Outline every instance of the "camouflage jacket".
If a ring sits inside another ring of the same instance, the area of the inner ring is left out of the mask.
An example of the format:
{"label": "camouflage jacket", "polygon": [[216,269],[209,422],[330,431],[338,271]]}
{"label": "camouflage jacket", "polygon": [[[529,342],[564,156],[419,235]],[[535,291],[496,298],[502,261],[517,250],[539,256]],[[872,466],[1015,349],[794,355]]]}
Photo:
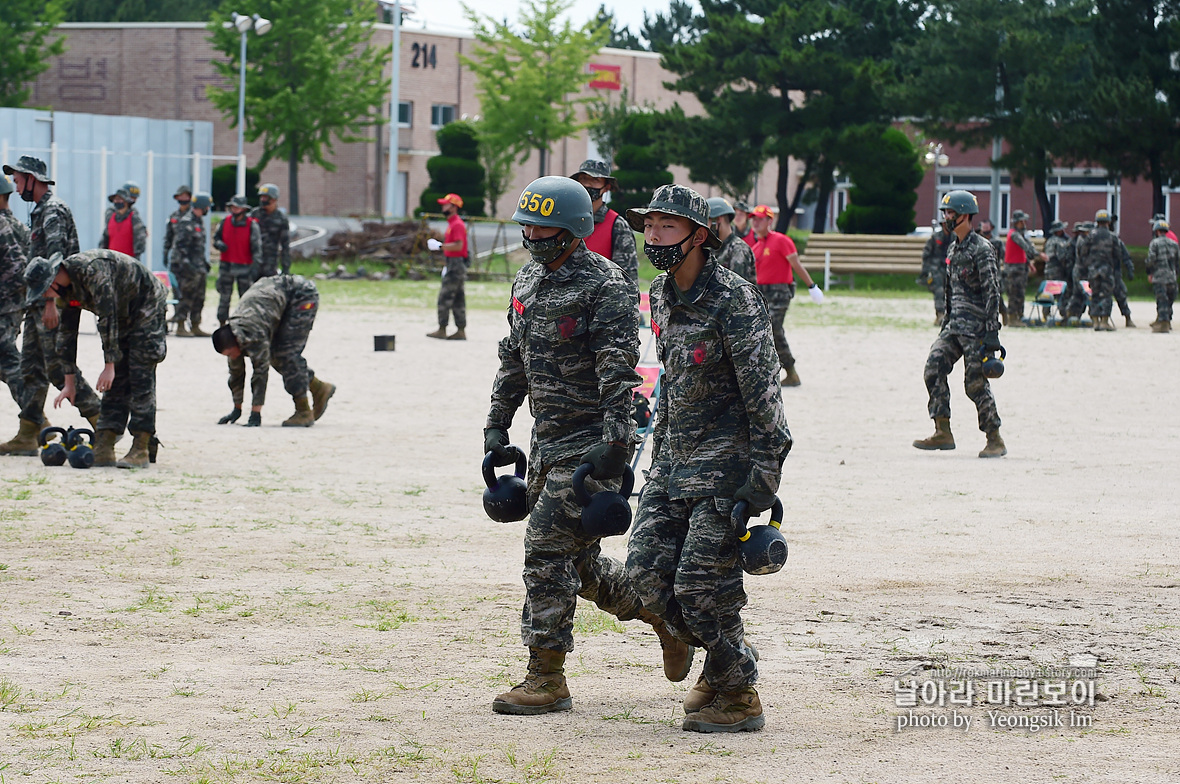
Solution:
{"label": "camouflage jacket", "polygon": [[172,246],[174,239],[176,225],[181,217],[190,212],[191,208],[177,209],[170,215],[169,220],[166,226],[163,244],[164,257],[166,261],[170,258]]}
{"label": "camouflage jacket", "polygon": [[944,232],[940,230],[934,233],[927,241],[924,247],[922,257],[922,269],[921,276],[929,280],[930,276],[945,268],[945,263],[949,243]]}
{"label": "camouflage jacket", "polygon": [[792,445],[778,381],[779,360],[775,350],[768,311],[757,288],[710,258],[689,290],[682,293],[671,276],[661,273],[651,284],[652,327],[659,357],[664,366],[654,432],[652,468],[648,478],[666,490],[672,499],[731,496],[749,480],[761,492],[777,493],[783,463]]}
{"label": "camouflage jacket", "polygon": [[[620,215],[615,221],[612,228],[612,262],[622,269],[629,280],[638,285],[638,259],[636,243],[634,234],[624,217]],[[593,213],[593,219],[596,226],[605,220],[609,206],[605,202]]]}
{"label": "camouflage jacket", "polygon": [[1045,240],[1044,251],[1048,259],[1047,266],[1059,265],[1063,271],[1068,272],[1072,258],[1070,242],[1068,238],[1063,237],[1053,234]]}
{"label": "camouflage jacket", "polygon": [[264,401],[271,361],[271,353],[275,334],[288,309],[318,301],[318,292],[314,283],[298,275],[277,275],[262,278],[255,282],[240,300],[228,323],[244,355],[250,358],[252,367],[251,388],[255,404],[260,405]]}
{"label": "camouflage jacket", "polygon": [[17,240],[21,245],[23,252],[27,255],[29,247],[30,237],[30,231],[28,226],[17,218],[10,209],[0,209],[0,221],[8,224],[16,236]]}
{"label": "camouflage jacket", "polygon": [[172,235],[171,240],[171,249],[168,260],[170,269],[187,267],[207,272],[210,267],[206,259],[206,237],[203,218],[197,216],[191,209],[182,213],[173,223],[170,219],[169,231]]}
{"label": "camouflage jacket", "polygon": [[281,208],[277,208],[270,214],[261,206],[252,210],[250,214],[258,223],[261,234],[263,267],[269,271],[280,270],[286,272],[290,267],[290,226],[288,217]]}
{"label": "camouflage jacket", "polygon": [[[132,207],[122,219],[116,216],[116,220],[120,222],[130,219],[132,223],[132,227],[134,256],[138,259],[143,259],[146,249],[148,233],[145,225],[136,210]],[[109,249],[109,220],[115,213],[114,208],[108,207],[103,217],[103,230],[98,247],[102,249]]]}
{"label": "camouflage jacket", "polygon": [[1073,275],[1072,279],[1077,280],[1085,279],[1087,275],[1085,266],[1082,260],[1081,252],[1081,248],[1088,234],[1078,233],[1071,237],[1069,249],[1070,259],[1073,266]]}
{"label": "camouflage jacket", "polygon": [[711,256],[719,265],[736,273],[743,279],[751,283],[756,283],[755,260],[751,247],[741,239],[736,232],[732,232],[723,242],[720,248],[711,252]]}
{"label": "camouflage jacket", "polygon": [[531,261],[521,268],[514,279],[508,312],[509,334],[499,342],[500,368],[493,383],[486,427],[508,428],[527,395],[534,420],[531,449],[532,463],[537,468],[580,456],[603,441],[631,443],[635,440],[635,424],[631,418],[632,390],[642,380],[634,369],[639,357],[638,317],[636,287],[615,264],[579,245],[556,272]]}
{"label": "camouflage jacket", "polygon": [[1105,227],[1099,226],[1093,230],[1078,246],[1078,257],[1086,274],[1092,276],[1100,271],[1113,275],[1120,265],[1117,237]]}
{"label": "camouflage jacket", "polygon": [[955,238],[949,247],[947,269],[948,283],[945,294],[946,310],[941,327],[952,334],[970,337],[981,337],[988,332],[999,332],[999,311],[1001,296],[998,261],[991,243],[976,233],[968,233],[962,241]]}
{"label": "camouflage jacket", "polygon": [[[244,214],[244,220],[248,221],[251,227],[250,232],[250,249],[253,269],[257,269],[263,262],[261,232],[258,222],[249,218],[248,214]],[[222,239],[222,231],[227,222],[233,221],[232,215],[227,215],[218,225],[213,236],[212,245],[220,251],[225,251],[227,246]],[[235,226],[245,225],[234,222]]]}
{"label": "camouflage jacket", "polygon": [[[66,374],[75,372],[79,318],[81,310],[87,310],[97,315],[97,326],[106,363],[117,363],[123,359],[122,338],[146,316],[150,317],[166,306],[168,291],[158,279],[141,263],[132,257],[112,250],[96,249],[75,254],[65,259],[62,265],[71,279],[65,298],[57,301],[62,310],[61,323],[57,336],[57,352]],[[163,331],[165,321],[161,318],[158,323]]]}
{"label": "camouflage jacket", "polygon": [[61,253],[64,258],[78,253],[80,248],[76,226],[71,211],[67,205],[50,192],[45,194],[29,214],[30,240],[27,254],[29,258],[38,257],[50,258],[54,253]]}
{"label": "camouflage jacket", "polygon": [[1149,246],[1146,262],[1147,273],[1151,276],[1153,284],[1175,284],[1180,273],[1180,245],[1165,236],[1153,238]]}
{"label": "camouflage jacket", "polygon": [[13,226],[23,226],[7,209],[0,213],[0,314],[23,310],[25,297],[24,274],[27,263],[24,245]]}
{"label": "camouflage jacket", "polygon": [[1122,265],[1122,273],[1129,279],[1133,279],[1134,275],[1134,265],[1133,260],[1125,243],[1116,234],[1115,238],[1118,248],[1118,256]]}

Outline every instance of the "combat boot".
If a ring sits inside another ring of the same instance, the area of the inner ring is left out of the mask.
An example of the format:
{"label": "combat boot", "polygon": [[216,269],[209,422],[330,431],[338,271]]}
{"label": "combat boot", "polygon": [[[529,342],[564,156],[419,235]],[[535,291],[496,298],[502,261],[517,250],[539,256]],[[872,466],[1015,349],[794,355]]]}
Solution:
{"label": "combat boot", "polygon": [[664,674],[670,682],[682,682],[687,676],[692,664],[695,648],[684,643],[674,637],[660,618],[647,610],[642,610],[637,618],[642,621],[652,626],[661,644]]}
{"label": "combat boot", "polygon": [[111,467],[117,465],[114,451],[117,435],[115,431],[107,429],[95,430],[94,449],[94,458],[93,467]]}
{"label": "combat boot", "polygon": [[497,713],[519,715],[534,715],[572,709],[572,702],[563,671],[565,652],[530,647],[530,657],[526,679],[511,690],[497,696],[492,703],[493,711]]}
{"label": "combat boot", "polygon": [[787,387],[796,387],[801,385],[801,381],[798,375],[794,363],[792,365],[785,369],[785,376],[780,385]]}
{"label": "combat boot", "polygon": [[1168,326],[1167,322],[1157,321],[1150,325],[1152,333],[1163,334],[1168,332]]}
{"label": "combat boot", "polygon": [[149,456],[149,446],[152,434],[147,432],[132,432],[132,446],[126,455],[115,464],[119,468],[148,468],[150,463]]}
{"label": "combat boot", "polygon": [[438,330],[426,334],[426,336],[430,338],[441,339],[447,339],[446,326],[440,326]]}
{"label": "combat boot", "polygon": [[929,438],[913,441],[913,447],[924,450],[955,450],[955,443],[950,427],[949,417],[934,417],[935,431]]}
{"label": "combat boot", "polygon": [[[95,415],[83,417],[88,421],[91,426],[91,428],[96,434],[98,430],[98,416],[96,413]],[[48,426],[48,422],[46,420],[46,426]]]}
{"label": "combat boot", "polygon": [[682,725],[683,730],[704,733],[754,731],[761,729],[765,723],[761,705],[756,690],[750,685],[736,691],[719,693],[710,704],[686,716]]}
{"label": "combat boot", "polygon": [[[694,686],[690,689],[683,702],[684,711],[686,715],[697,712],[713,702],[718,693],[708,682],[703,672]],[[756,647],[744,638],[741,645],[746,654],[757,662],[759,658],[759,653]]]}
{"label": "combat boot", "polygon": [[465,328],[458,328],[456,332],[446,337],[447,340],[466,341]]}
{"label": "combat boot", "polygon": [[[38,437],[42,427],[36,423],[20,417],[18,433],[10,440],[0,445],[0,455],[25,456],[36,456],[39,452]],[[47,421],[44,426],[49,426]]]}
{"label": "combat boot", "polygon": [[1137,328],[1135,324],[1134,324],[1130,315],[1125,315],[1125,326],[1128,328]]}
{"label": "combat boot", "polygon": [[1166,321],[1164,323],[1166,327],[1166,332],[1170,333],[1172,331],[1171,322],[1172,321]]}
{"label": "combat boot", "polygon": [[176,331],[175,336],[179,338],[182,337],[194,337],[190,330],[186,327],[184,323],[178,323]]}
{"label": "combat boot", "polygon": [[935,326],[941,326],[944,318],[944,311],[936,311],[936,313],[933,324]]}
{"label": "combat boot", "polygon": [[314,418],[317,422],[326,410],[329,401],[336,391],[336,385],[325,382],[313,376],[309,383],[309,390],[312,397],[312,401]]}
{"label": "combat boot", "polygon": [[981,458],[986,458],[1001,457],[1007,454],[1006,447],[998,429],[987,432],[987,442],[985,448],[977,455]]}
{"label": "combat boot", "polygon": [[293,415],[282,422],[282,427],[309,427],[314,424],[315,418],[308,402],[306,394],[299,396],[293,396],[295,407],[295,411]]}
{"label": "combat boot", "polygon": [[200,319],[192,319],[189,332],[192,337],[210,337],[210,333],[205,332],[200,329]]}

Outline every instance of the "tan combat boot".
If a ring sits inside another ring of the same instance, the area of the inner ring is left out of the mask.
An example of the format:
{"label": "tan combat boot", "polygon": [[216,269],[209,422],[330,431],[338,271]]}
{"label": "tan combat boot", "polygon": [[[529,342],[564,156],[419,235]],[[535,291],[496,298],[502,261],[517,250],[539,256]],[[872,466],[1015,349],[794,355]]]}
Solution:
{"label": "tan combat boot", "polygon": [[511,690],[497,696],[493,702],[493,711],[497,713],[519,715],[534,715],[572,709],[572,702],[563,671],[565,652],[530,647],[530,657],[526,679]]}
{"label": "tan combat boot", "polygon": [[1130,315],[1125,315],[1125,324],[1127,328],[1137,328],[1135,324],[1134,324]]}
{"label": "tan combat boot", "polygon": [[1170,333],[1172,331],[1171,322],[1172,321],[1166,321],[1164,323],[1166,327],[1166,332]]}
{"label": "tan combat boot", "polygon": [[191,319],[191,326],[189,332],[192,337],[209,337],[210,333],[205,332],[200,329],[200,317]]}
{"label": "tan combat boot", "polygon": [[192,337],[193,335],[183,322],[177,324],[177,328],[175,334],[176,337]]}
{"label": "tan combat boot", "polygon": [[801,385],[801,381],[798,375],[794,363],[791,366],[785,369],[785,376],[780,385],[787,387],[796,387]]}
{"label": "tan combat boot", "polygon": [[936,311],[936,312],[933,324],[935,326],[941,326],[944,318],[944,311]]}
{"label": "tan combat boot", "polygon": [[1167,322],[1157,321],[1150,325],[1152,333],[1162,334],[1168,332],[1168,327]]}
{"label": "tan combat boot", "polygon": [[282,427],[309,427],[313,425],[315,421],[314,415],[310,407],[306,394],[299,396],[293,396],[295,407],[295,411],[293,415],[282,422]]}
{"label": "tan combat boot", "polygon": [[[718,693],[708,682],[703,672],[694,686],[690,689],[683,702],[684,711],[686,715],[697,712],[713,702]],[[756,647],[747,640],[743,639],[742,646],[747,654],[757,662],[759,659],[759,653]]]}
{"label": "tan combat boot", "polygon": [[736,691],[718,693],[712,702],[699,710],[687,715],[682,725],[683,730],[704,733],[754,731],[761,729],[765,723],[761,706],[756,690],[750,685]]}
{"label": "tan combat boot", "polygon": [[326,410],[329,401],[336,391],[336,385],[321,380],[313,376],[309,383],[309,391],[311,394],[314,419],[318,421]]}
{"label": "tan combat boot", "polygon": [[430,338],[441,339],[447,339],[446,326],[440,326],[438,330],[426,334],[426,336]]}
{"label": "tan combat boot", "polygon": [[460,327],[456,332],[446,337],[447,340],[466,341],[465,329]]}
{"label": "tan combat boot", "polygon": [[132,432],[132,446],[126,455],[115,464],[119,468],[148,468],[150,463],[149,456],[149,443],[153,434],[146,432]]}
{"label": "tan combat boot", "polygon": [[647,610],[642,610],[637,618],[642,621],[652,626],[661,644],[664,674],[670,682],[679,682],[685,679],[690,671],[695,649],[674,637],[660,618]]}
{"label": "tan combat boot", "polygon": [[98,431],[98,415],[96,415],[83,417],[88,421],[91,426],[91,428],[96,434]]}
{"label": "tan combat boot", "polygon": [[935,431],[929,438],[913,441],[913,447],[924,450],[955,450],[955,443],[950,427],[950,421],[948,417],[934,417]]}
{"label": "tan combat boot", "polygon": [[115,431],[107,429],[96,429],[94,443],[94,458],[93,467],[111,467],[117,465],[114,451],[117,435]]}
{"label": "tan combat boot", "polygon": [[987,433],[987,442],[985,448],[977,455],[981,458],[986,458],[1001,457],[1007,454],[1006,446],[997,427],[997,429]]}
{"label": "tan combat boot", "polygon": [[[43,427],[31,421],[21,418],[17,434],[7,442],[0,444],[0,455],[25,456],[36,456],[39,452],[38,436]],[[47,420],[43,426],[49,426]]]}

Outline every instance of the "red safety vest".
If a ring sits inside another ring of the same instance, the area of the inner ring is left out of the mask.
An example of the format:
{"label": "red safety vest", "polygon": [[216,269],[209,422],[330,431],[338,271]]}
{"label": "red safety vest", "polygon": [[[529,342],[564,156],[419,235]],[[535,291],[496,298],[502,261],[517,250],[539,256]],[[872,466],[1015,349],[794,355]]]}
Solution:
{"label": "red safety vest", "polygon": [[112,212],[111,216],[108,221],[107,232],[108,233],[108,249],[134,256],[134,242],[132,226],[132,218],[130,214],[122,221],[117,220],[116,213]]}
{"label": "red safety vest", "polygon": [[1004,263],[1012,265],[1027,263],[1027,257],[1025,251],[1013,240],[1014,228],[1008,232],[1005,247],[1005,252]]}
{"label": "red safety vest", "polygon": [[221,224],[221,237],[227,248],[221,253],[221,260],[233,264],[249,264],[253,262],[250,243],[251,229],[252,224],[256,222],[254,218],[248,218],[245,224],[241,226],[234,225],[232,218],[228,216]]}
{"label": "red safety vest", "polygon": [[604,257],[612,261],[613,247],[613,228],[615,221],[620,216],[616,212],[608,208],[603,221],[595,225],[593,233],[584,240],[587,249]]}

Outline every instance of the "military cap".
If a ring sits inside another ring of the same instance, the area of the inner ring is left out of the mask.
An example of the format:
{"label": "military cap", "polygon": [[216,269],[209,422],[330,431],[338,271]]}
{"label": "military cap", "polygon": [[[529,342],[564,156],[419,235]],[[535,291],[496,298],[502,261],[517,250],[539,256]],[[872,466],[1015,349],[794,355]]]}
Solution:
{"label": "military cap", "polygon": [[130,199],[133,201],[138,199],[141,193],[141,189],[137,183],[133,181],[127,181],[120,189],[126,191]]}
{"label": "military cap", "polygon": [[1085,232],[1089,232],[1093,231],[1095,227],[1095,223],[1091,221],[1087,221],[1083,223],[1082,230]]}
{"label": "military cap", "polygon": [[280,195],[280,188],[276,185],[271,183],[267,183],[259,186],[258,194],[261,196],[265,195],[272,199],[277,201]]}
{"label": "military cap", "polygon": [[594,230],[592,202],[585,187],[568,177],[546,176],[532,181],[522,193],[511,220],[526,226],[556,227],[568,230],[574,237],[583,238],[590,236]]}
{"label": "military cap", "polygon": [[1160,232],[1158,231],[1167,232],[1169,229],[1169,225],[1167,221],[1163,219],[1159,219],[1152,222],[1152,228],[1153,232]]}
{"label": "military cap", "polygon": [[1109,211],[1104,209],[1096,211],[1094,219],[1094,223],[1099,223],[1110,222],[1111,217]]}
{"label": "military cap", "polygon": [[0,175],[0,195],[5,195],[13,193],[15,188],[11,179],[6,175]]}
{"label": "military cap", "polygon": [[244,195],[236,195],[229,200],[228,206],[232,207],[249,208],[249,203]]}
{"label": "military cap", "polygon": [[463,199],[457,193],[448,193],[444,196],[436,200],[438,204],[442,205],[445,204],[451,204],[461,209],[463,206]]}
{"label": "military cap", "polygon": [[38,158],[30,156],[21,156],[16,165],[3,165],[3,173],[7,175],[11,175],[17,172],[27,174],[48,185],[55,185],[55,181],[48,178],[46,163]]}
{"label": "military cap", "polygon": [[26,301],[26,307],[36,304],[43,299],[44,295],[52,283],[63,261],[62,253],[55,253],[48,259],[38,256],[29,261],[24,272],[24,280],[27,292]]}
{"label": "military cap", "polygon": [[1052,222],[1049,229],[1050,233],[1058,231],[1064,231],[1067,227],[1065,222],[1059,220]]}
{"label": "military cap", "polygon": [[750,212],[750,208],[747,202],[740,200],[736,200],[733,205],[735,211],[740,211],[748,213]]}
{"label": "military cap", "polygon": [[1150,222],[1154,222],[1158,220],[1166,220],[1166,215],[1162,213],[1156,213],[1151,217]]}
{"label": "military cap", "polygon": [[174,199],[182,195],[187,195],[191,197],[193,194],[193,192],[189,185],[180,185],[174,194]]}
{"label": "military cap", "polygon": [[713,197],[706,200],[709,207],[709,215],[710,219],[718,218],[724,216],[734,216],[735,212],[733,206],[725,199],[721,197]]}
{"label": "military cap", "polygon": [[570,178],[574,178],[579,174],[583,174],[593,177],[602,178],[608,180],[613,183],[616,182],[616,178],[612,176],[612,171],[609,165],[604,161],[592,159],[586,159],[580,166],[577,171],[570,175]]}
{"label": "military cap", "polygon": [[1029,218],[1029,214],[1021,210],[1014,210],[1012,217],[1012,221],[1015,222],[1026,220]]}
{"label": "military cap", "polygon": [[130,194],[124,189],[120,188],[114,193],[107,197],[109,202],[114,202],[115,199],[121,197],[126,201],[130,202],[131,200]]}
{"label": "military cap", "polygon": [[1074,224],[1074,231],[1076,232],[1083,231],[1087,230],[1086,226],[1087,226],[1086,222],[1080,221],[1076,221]]}
{"label": "military cap", "polygon": [[[940,211],[950,210],[960,215],[973,215],[978,213],[978,202],[976,197],[968,191],[960,189],[947,192],[940,201],[939,207]],[[1015,217],[1024,214],[1017,210]]]}
{"label": "military cap", "polygon": [[192,207],[199,209],[206,210],[210,208],[212,203],[211,196],[205,192],[198,192],[193,196]]}
{"label": "military cap", "polygon": [[721,241],[709,226],[709,205],[700,194],[688,187],[674,184],[660,186],[654,193],[647,208],[635,208],[627,210],[625,218],[634,231],[643,232],[643,217],[653,212],[673,215],[683,217],[706,229],[708,234],[704,247],[714,249],[720,247]]}

